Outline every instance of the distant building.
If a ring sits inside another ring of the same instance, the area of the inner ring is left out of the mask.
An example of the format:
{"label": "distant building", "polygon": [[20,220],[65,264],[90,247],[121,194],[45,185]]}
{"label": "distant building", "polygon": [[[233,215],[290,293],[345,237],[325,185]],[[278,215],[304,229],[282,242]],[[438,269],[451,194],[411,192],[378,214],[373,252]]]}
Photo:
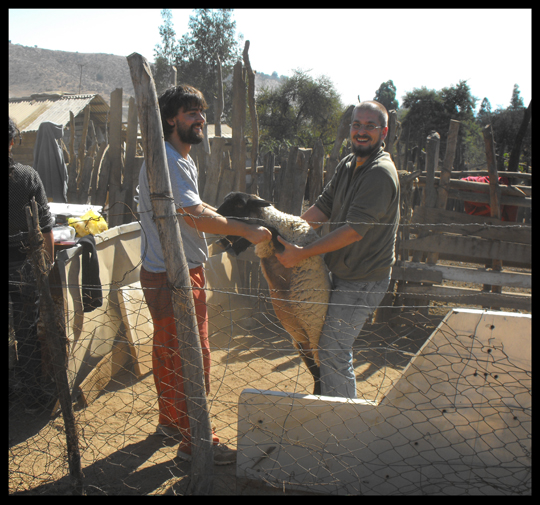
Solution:
{"label": "distant building", "polygon": [[70,111],[73,115],[75,128],[74,151],[78,150],[83,129],[85,110],[89,108],[89,117],[99,143],[106,138],[108,118],[110,107],[100,95],[96,94],[79,95],[71,94],[42,93],[20,98],[9,98],[9,115],[19,128],[22,138],[21,145],[16,141],[12,151],[14,161],[27,165],[33,166],[33,151],[39,126],[46,121],[61,125],[64,129],[64,144],[68,150],[71,136],[70,123]]}

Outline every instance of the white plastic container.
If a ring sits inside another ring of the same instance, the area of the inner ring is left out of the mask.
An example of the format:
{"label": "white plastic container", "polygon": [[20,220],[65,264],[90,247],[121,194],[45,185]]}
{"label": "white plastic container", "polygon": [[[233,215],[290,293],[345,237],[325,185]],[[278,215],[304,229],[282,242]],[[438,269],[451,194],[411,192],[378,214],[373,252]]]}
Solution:
{"label": "white plastic container", "polygon": [[70,226],[56,226],[58,227],[53,227],[52,231],[53,231],[54,242],[74,241],[76,233],[74,228]]}

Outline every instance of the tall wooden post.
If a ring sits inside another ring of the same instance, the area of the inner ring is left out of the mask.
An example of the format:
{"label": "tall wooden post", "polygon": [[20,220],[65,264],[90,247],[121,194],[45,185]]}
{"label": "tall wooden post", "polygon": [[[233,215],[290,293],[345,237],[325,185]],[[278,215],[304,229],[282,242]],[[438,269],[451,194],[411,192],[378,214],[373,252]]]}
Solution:
{"label": "tall wooden post", "polygon": [[223,79],[222,81],[222,65],[218,54],[216,53],[217,74],[218,80],[218,84],[215,113],[214,126],[215,127],[214,134],[215,137],[222,137],[221,124],[221,116],[223,112],[224,104]]}
{"label": "tall wooden post", "polygon": [[124,201],[126,191],[122,181],[123,166],[122,155],[122,88],[117,88],[111,95],[110,119],[109,154],[111,165],[109,175],[109,206],[108,223],[110,228],[123,224],[123,214],[126,210],[120,202]]}
{"label": "tall wooden post", "polygon": [[[133,198],[138,181],[137,167],[135,163],[138,124],[137,111],[134,97],[130,97],[129,101],[127,130],[124,169],[124,178],[123,185],[125,192],[125,199],[126,207],[122,222],[125,224],[135,220],[135,211]],[[134,210],[131,213],[129,209]]]}
{"label": "tall wooden post", "polygon": [[191,479],[189,492],[193,494],[207,494],[211,492],[213,476],[213,459],[212,436],[205,391],[202,354],[189,273],[172,193],[157,96],[150,68],[146,59],[136,52],[127,57],[137,101],[149,185],[152,197],[152,207],[159,235],[165,262],[168,282],[172,288],[172,302],[184,378],[184,389],[186,396],[191,432],[192,454]]}
{"label": "tall wooden post", "polygon": [[68,341],[62,321],[55,317],[55,304],[50,292],[47,263],[44,256],[43,237],[40,229],[37,204],[34,197],[26,211],[26,216],[29,233],[29,245],[31,258],[40,297],[40,305],[44,323],[46,344],[50,355],[52,369],[65,426],[68,461],[73,493],[77,495],[83,495],[83,480],[80,455],[76,425],[71,399],[69,383],[67,373],[67,353]]}
{"label": "tall wooden post", "polygon": [[[446,150],[440,177],[436,207],[440,209],[446,209],[448,197],[448,189],[450,181],[452,169],[455,157],[455,153],[457,144],[460,121],[450,119],[449,133],[448,133]],[[433,264],[437,263],[440,254],[436,252],[428,253],[427,263]]]}
{"label": "tall wooden post", "polygon": [[[493,137],[493,133],[491,125],[488,125],[484,128],[483,133],[489,176],[490,198],[490,208],[491,216],[501,220],[500,198],[501,200],[501,190],[498,179],[498,175],[495,152],[495,145]],[[494,271],[502,271],[502,260],[493,259],[492,262],[492,267]],[[501,293],[501,286],[492,286],[492,292]]]}
{"label": "tall wooden post", "polygon": [[259,147],[259,131],[258,118],[255,100],[255,73],[252,69],[250,62],[248,53],[250,44],[249,39],[245,44],[243,55],[244,64],[247,71],[248,89],[248,99],[252,130],[251,170],[252,178],[253,181],[256,176],[257,163]]}
{"label": "tall wooden post", "polygon": [[340,160],[339,158],[343,141],[349,136],[352,113],[355,107],[354,105],[350,105],[342,115],[336,136],[336,139],[331,153],[326,165],[326,175],[324,179],[323,186],[327,184],[331,179]]}
{"label": "tall wooden post", "polygon": [[246,191],[246,150],[244,136],[244,132],[246,108],[246,87],[242,72],[242,62],[238,61],[234,66],[233,75],[233,93],[232,116],[232,167],[236,175],[235,185],[235,189],[239,191]]}

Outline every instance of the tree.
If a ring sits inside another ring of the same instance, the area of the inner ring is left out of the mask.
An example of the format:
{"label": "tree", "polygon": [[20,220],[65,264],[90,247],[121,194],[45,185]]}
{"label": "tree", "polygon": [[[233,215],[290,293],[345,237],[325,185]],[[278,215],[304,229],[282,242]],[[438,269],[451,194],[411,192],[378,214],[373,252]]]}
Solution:
{"label": "tree", "polygon": [[405,94],[402,101],[402,107],[408,110],[403,117],[402,126],[403,127],[402,138],[409,138],[411,147],[416,145],[420,149],[424,148],[426,138],[431,131],[435,130],[442,136],[444,130],[448,128],[448,124],[444,125],[445,115],[444,105],[440,96],[437,91],[428,89],[423,86]]}
{"label": "tree", "polygon": [[389,80],[381,84],[375,95],[374,100],[384,105],[387,111],[393,110],[397,110],[399,108],[399,104],[396,98],[396,88],[392,80]]}
{"label": "tree", "polygon": [[525,108],[523,100],[520,94],[519,86],[516,83],[513,88],[513,90],[509,109],[512,110],[516,110]]}
{"label": "tree", "polygon": [[275,150],[282,144],[290,146],[313,147],[317,139],[321,139],[324,146],[329,149],[333,145],[343,106],[331,80],[327,76],[322,76],[315,79],[302,70],[294,70],[293,75],[285,80],[279,87],[272,89],[266,86],[260,90],[257,99],[257,110],[259,119],[261,151],[266,150]]}
{"label": "tree", "polygon": [[444,88],[439,92],[447,114],[452,119],[463,121],[474,119],[474,110],[477,102],[477,98],[471,95],[470,88],[466,82],[460,80],[458,84],[454,86]]}
{"label": "tree", "polygon": [[478,135],[479,129],[474,127],[474,110],[477,99],[471,95],[469,87],[465,81],[460,80],[458,84],[438,91],[430,90],[423,87],[419,89],[415,88],[412,92],[407,93],[403,99],[402,106],[408,110],[403,119],[403,138],[409,138],[412,146],[417,145],[421,150],[424,146],[427,136],[433,131],[437,131],[441,135],[440,156],[444,158],[446,147],[446,139],[451,118],[461,122],[454,168],[462,167],[467,156],[466,150],[478,144],[475,139]]}
{"label": "tree", "polygon": [[[492,110],[488,99],[484,98],[476,119],[477,123],[482,127],[491,124],[493,132],[499,170],[505,170],[505,163],[512,171],[516,171],[517,162],[521,162],[530,165],[531,161],[532,147],[531,128],[530,123],[531,105],[525,109],[518,85],[514,84],[512,95],[509,107]],[[510,149],[512,155],[510,160]]]}
{"label": "tree", "polygon": [[479,111],[477,115],[477,121],[483,126],[490,124],[492,111],[490,102],[485,96],[481,104]]}
{"label": "tree", "polygon": [[[495,142],[498,165],[498,170],[505,170],[504,164],[509,160],[509,152],[514,145],[520,129],[523,124],[525,114],[531,112],[527,109],[523,108],[515,109],[509,107],[506,109],[498,109],[492,113],[491,123]],[[524,131],[520,133],[521,142],[518,148],[521,152],[519,161],[527,164],[531,164],[532,154],[532,143],[531,126],[529,120],[524,127]]]}
{"label": "tree", "polygon": [[179,52],[179,47],[176,38],[176,34],[173,27],[172,18],[172,12],[168,9],[163,9],[161,12],[164,24],[159,27],[159,33],[162,39],[163,45],[156,45],[154,51],[154,64],[153,75],[156,85],[156,89],[159,96],[171,83],[171,75],[172,67],[175,63]]}
{"label": "tree", "polygon": [[[188,25],[190,31],[182,36],[178,45],[178,55],[175,62],[178,70],[178,81],[192,85],[201,91],[209,105],[207,113],[207,119],[211,124],[214,120],[214,99],[217,95],[217,66],[216,55],[218,55],[221,61],[224,82],[231,73],[233,66],[241,57],[241,49],[236,37],[236,23],[232,18],[232,9],[194,9],[194,15],[190,17]],[[226,89],[226,95],[231,92]]]}

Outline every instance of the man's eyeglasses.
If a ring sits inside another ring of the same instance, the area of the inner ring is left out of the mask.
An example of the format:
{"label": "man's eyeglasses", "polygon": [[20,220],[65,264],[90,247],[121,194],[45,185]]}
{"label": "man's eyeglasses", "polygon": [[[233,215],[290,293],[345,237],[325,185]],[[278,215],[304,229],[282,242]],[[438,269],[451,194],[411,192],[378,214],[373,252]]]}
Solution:
{"label": "man's eyeglasses", "polygon": [[382,126],[376,126],[371,124],[363,125],[359,123],[352,123],[350,126],[352,130],[359,130],[364,129],[367,131],[374,131],[372,130],[383,128]]}

